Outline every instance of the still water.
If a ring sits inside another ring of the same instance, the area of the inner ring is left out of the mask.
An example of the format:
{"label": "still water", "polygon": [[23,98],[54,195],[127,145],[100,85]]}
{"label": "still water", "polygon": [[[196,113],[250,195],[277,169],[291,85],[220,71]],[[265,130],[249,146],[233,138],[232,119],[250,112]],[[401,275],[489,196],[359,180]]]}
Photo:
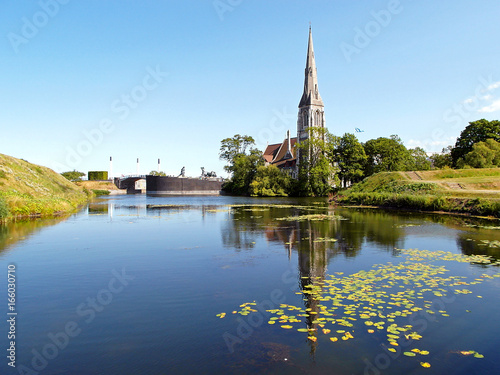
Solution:
{"label": "still water", "polygon": [[[0,335],[4,353],[9,349],[7,314],[7,268],[15,266],[16,282],[15,369],[8,366],[9,359],[2,355],[1,374],[256,374],[500,374],[499,350],[500,346],[500,278],[491,277],[499,273],[500,241],[500,223],[456,217],[328,207],[324,200],[260,199],[225,197],[150,197],[142,195],[110,197],[98,200],[71,217],[11,224],[0,227],[0,259],[4,318]],[[423,257],[400,249],[413,249],[451,252],[460,262],[443,253],[423,252]],[[458,258],[459,254],[491,256],[485,263]],[[388,338],[391,324],[394,336]]]}

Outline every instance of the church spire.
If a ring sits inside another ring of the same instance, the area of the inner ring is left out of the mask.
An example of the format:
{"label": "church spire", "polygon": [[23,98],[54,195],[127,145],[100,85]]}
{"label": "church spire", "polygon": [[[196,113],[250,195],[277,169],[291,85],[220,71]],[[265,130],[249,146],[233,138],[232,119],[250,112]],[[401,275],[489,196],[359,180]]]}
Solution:
{"label": "church spire", "polygon": [[319,106],[324,107],[323,102],[318,90],[317,70],[316,67],[314,52],[311,27],[309,27],[309,36],[307,57],[305,73],[304,87],[304,91],[301,100],[299,104],[299,108],[301,108],[310,105],[315,105]]}

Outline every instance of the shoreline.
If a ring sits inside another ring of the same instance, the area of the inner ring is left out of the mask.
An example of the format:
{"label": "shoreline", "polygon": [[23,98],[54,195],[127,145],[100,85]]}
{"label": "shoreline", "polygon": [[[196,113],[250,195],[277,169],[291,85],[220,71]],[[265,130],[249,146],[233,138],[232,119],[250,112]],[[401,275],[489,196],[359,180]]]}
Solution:
{"label": "shoreline", "polygon": [[360,208],[372,208],[427,213],[454,215],[489,219],[496,220],[500,220],[500,201],[490,199],[482,197],[458,198],[439,195],[417,195],[401,194],[379,193],[349,193],[345,195],[340,194],[334,196],[330,202],[343,207]]}

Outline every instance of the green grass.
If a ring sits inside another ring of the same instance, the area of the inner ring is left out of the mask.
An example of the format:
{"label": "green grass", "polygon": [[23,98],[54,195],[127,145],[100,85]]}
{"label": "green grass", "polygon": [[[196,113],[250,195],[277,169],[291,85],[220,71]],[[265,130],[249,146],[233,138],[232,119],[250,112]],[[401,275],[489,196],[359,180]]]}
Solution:
{"label": "green grass", "polygon": [[479,216],[489,216],[500,217],[500,201],[496,201],[480,198],[465,198],[461,199],[452,197],[447,197],[439,195],[422,195],[402,194],[380,193],[353,193],[337,197],[337,202],[342,204],[374,206],[402,209],[411,209],[425,211],[440,211],[462,213],[468,213]]}
{"label": "green grass", "polygon": [[405,172],[392,172],[380,173],[369,177],[348,189],[340,192],[335,198],[338,203],[410,209],[426,211],[440,211],[464,213],[469,213],[475,215],[500,217],[500,168],[483,169],[445,170],[417,172],[423,180],[411,180]]}
{"label": "green grass", "polygon": [[500,177],[500,168],[484,168],[482,169],[447,169],[431,171],[425,171],[417,172],[426,180],[454,179],[460,178],[483,177]]}
{"label": "green grass", "polygon": [[[82,189],[50,169],[42,166],[35,165],[23,160],[0,154],[0,219],[30,216],[48,216],[73,211],[88,200],[92,193],[87,193]],[[8,214],[4,213],[7,206]]]}
{"label": "green grass", "polygon": [[109,195],[110,193],[110,191],[108,190],[96,189],[92,189],[92,192],[97,196]]}
{"label": "green grass", "polygon": [[430,182],[417,182],[409,180],[402,174],[398,172],[384,172],[368,177],[361,182],[352,186],[349,190],[353,192],[376,192],[395,193],[399,194],[404,193],[412,193],[423,194],[431,192],[436,192],[439,188],[437,184]]}

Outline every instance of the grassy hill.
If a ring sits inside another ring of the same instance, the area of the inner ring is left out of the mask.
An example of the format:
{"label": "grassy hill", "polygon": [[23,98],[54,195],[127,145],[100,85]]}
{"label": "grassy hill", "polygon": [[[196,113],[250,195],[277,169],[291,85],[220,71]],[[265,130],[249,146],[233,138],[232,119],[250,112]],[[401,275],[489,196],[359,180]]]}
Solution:
{"label": "grassy hill", "polygon": [[24,216],[45,216],[57,214],[64,212],[71,212],[88,200],[89,194],[51,169],[33,164],[23,160],[0,154],[0,219]]}
{"label": "grassy hill", "polygon": [[345,191],[339,193],[336,199],[339,203],[381,206],[385,207],[406,208],[430,211],[442,211],[466,213],[477,215],[486,215],[500,217],[500,168],[484,169],[442,170],[407,172],[393,172],[379,173],[369,177]]}

